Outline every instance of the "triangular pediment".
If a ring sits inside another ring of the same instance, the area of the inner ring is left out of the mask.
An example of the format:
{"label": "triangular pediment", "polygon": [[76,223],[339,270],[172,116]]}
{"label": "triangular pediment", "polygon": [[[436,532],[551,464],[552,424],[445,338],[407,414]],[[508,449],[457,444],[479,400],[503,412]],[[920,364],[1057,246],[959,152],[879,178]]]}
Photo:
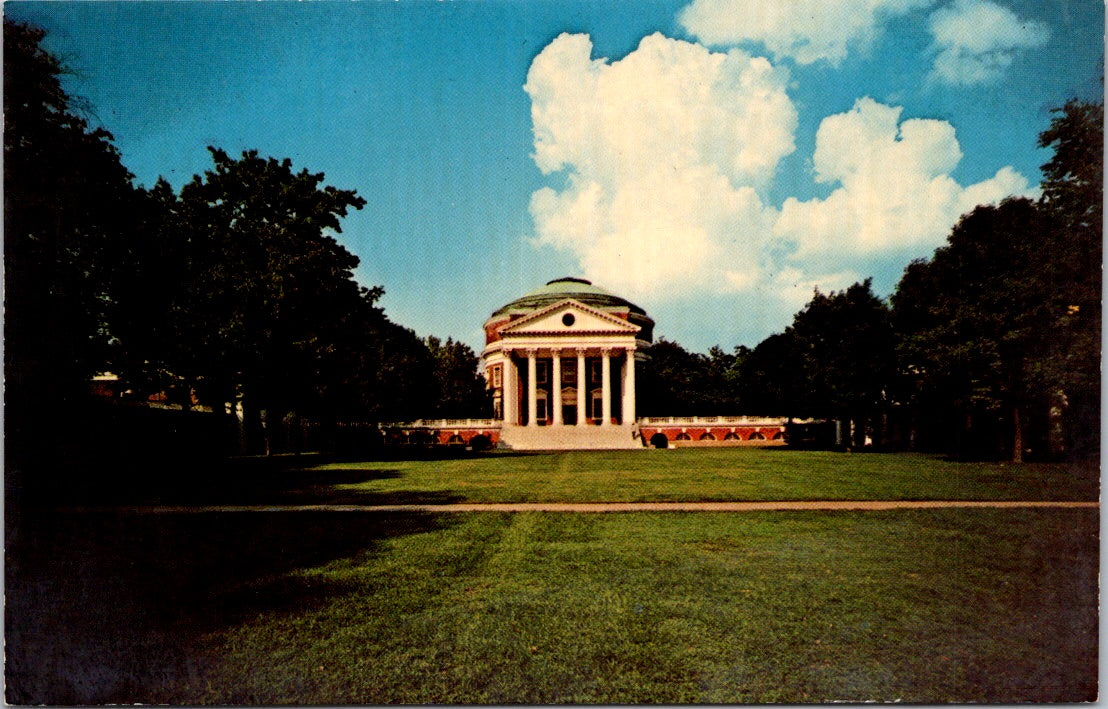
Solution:
{"label": "triangular pediment", "polygon": [[505,326],[500,331],[502,336],[533,334],[564,334],[568,335],[581,334],[635,334],[642,328],[621,318],[614,316],[571,299],[567,299],[553,304],[528,315]]}

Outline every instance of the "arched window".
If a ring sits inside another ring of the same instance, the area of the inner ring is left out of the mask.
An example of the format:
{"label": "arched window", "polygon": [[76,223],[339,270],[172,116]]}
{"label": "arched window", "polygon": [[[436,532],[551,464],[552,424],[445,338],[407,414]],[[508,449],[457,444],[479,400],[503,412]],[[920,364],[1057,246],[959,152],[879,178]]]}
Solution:
{"label": "arched window", "polygon": [[473,451],[483,451],[492,447],[491,439],[483,434],[479,434],[471,437],[469,444]]}
{"label": "arched window", "polygon": [[784,434],[782,431],[778,431],[772,436],[772,440],[781,440],[784,438]]}
{"label": "arched window", "polygon": [[739,436],[735,432],[731,431],[726,434],[724,438],[725,441],[741,440]]}
{"label": "arched window", "polygon": [[706,432],[700,436],[699,440],[704,441],[712,441],[717,440],[715,436],[710,432]]}
{"label": "arched window", "polygon": [[448,441],[448,444],[453,445],[464,445],[465,443],[464,439],[458,433],[452,435]]}
{"label": "arched window", "polygon": [[765,440],[765,436],[760,432],[756,431],[751,433],[748,440]]}
{"label": "arched window", "polygon": [[676,436],[675,440],[684,441],[689,441],[692,439],[687,432],[681,432]]}

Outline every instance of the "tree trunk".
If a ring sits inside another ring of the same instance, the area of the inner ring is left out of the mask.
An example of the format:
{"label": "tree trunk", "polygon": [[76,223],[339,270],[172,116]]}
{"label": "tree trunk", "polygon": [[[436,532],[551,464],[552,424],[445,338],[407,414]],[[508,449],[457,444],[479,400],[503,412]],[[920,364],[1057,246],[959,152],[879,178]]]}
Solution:
{"label": "tree trunk", "polygon": [[264,451],[264,455],[269,458],[272,454],[272,448],[271,432],[269,418],[269,407],[259,409],[259,419],[261,427],[262,439]]}
{"label": "tree trunk", "polygon": [[1013,433],[1012,454],[1011,461],[1014,463],[1023,463],[1023,435],[1020,409],[1018,405],[1013,407]]}

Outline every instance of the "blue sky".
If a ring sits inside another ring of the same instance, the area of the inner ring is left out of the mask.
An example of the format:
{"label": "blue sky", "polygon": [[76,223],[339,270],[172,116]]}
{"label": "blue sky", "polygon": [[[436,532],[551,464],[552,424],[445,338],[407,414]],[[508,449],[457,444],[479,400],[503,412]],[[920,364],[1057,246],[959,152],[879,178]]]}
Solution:
{"label": "blue sky", "polygon": [[361,258],[358,280],[387,289],[382,303],[391,317],[422,335],[453,336],[481,350],[481,323],[494,308],[558,276],[581,275],[648,308],[661,335],[695,350],[750,344],[784,328],[817,286],[827,292],[871,275],[879,295],[891,293],[906,263],[940,246],[957,216],[975,205],[1013,194],[1035,194],[1048,153],[1035,147],[1053,109],[1072,97],[1096,99],[1102,95],[1104,8],[1098,0],[720,0],[569,2],[560,0],[399,1],[395,2],[8,2],[7,15],[48,29],[47,45],[73,69],[66,88],[89,102],[92,120],[113,132],[125,165],[148,187],[161,175],[177,187],[209,166],[207,144],[235,153],[249,148],[326,174],[328,184],[357,191],[369,204],[346,219],[340,241]]}

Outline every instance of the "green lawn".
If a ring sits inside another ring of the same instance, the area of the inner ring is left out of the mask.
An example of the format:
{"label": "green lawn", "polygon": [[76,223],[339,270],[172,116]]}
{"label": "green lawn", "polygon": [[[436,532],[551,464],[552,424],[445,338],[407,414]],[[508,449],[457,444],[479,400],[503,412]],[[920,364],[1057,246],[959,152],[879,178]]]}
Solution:
{"label": "green lawn", "polygon": [[280,502],[889,498],[1097,499],[1092,466],[968,464],[921,456],[698,449],[694,450],[516,455],[333,465],[300,470],[264,465],[245,472],[223,468],[197,480],[170,477],[132,501],[278,503],[268,512],[148,513],[8,507],[5,569],[7,699],[15,703],[464,703],[789,702],[861,701],[950,702],[1087,701],[1097,696],[1098,509],[968,509],[847,512],[528,514],[477,513],[385,514],[280,510]]}
{"label": "green lawn", "polygon": [[1097,510],[960,510],[853,513],[492,514],[390,515],[285,512],[194,515],[78,515],[37,530],[34,544],[56,546],[13,570],[28,593],[15,592],[8,574],[8,699],[23,702],[323,703],[468,702],[814,702],[844,699],[919,702],[1085,701],[1096,697],[1097,621]]}
{"label": "green lawn", "polygon": [[[1091,464],[1023,464],[956,462],[937,456],[910,454],[857,454],[746,448],[694,449],[506,454],[439,460],[344,463],[318,467],[321,483],[309,491],[325,499],[349,502],[396,501],[539,502],[849,499],[954,499],[1097,500],[1099,471]],[[330,483],[325,476],[339,470],[352,477],[344,482]]]}

